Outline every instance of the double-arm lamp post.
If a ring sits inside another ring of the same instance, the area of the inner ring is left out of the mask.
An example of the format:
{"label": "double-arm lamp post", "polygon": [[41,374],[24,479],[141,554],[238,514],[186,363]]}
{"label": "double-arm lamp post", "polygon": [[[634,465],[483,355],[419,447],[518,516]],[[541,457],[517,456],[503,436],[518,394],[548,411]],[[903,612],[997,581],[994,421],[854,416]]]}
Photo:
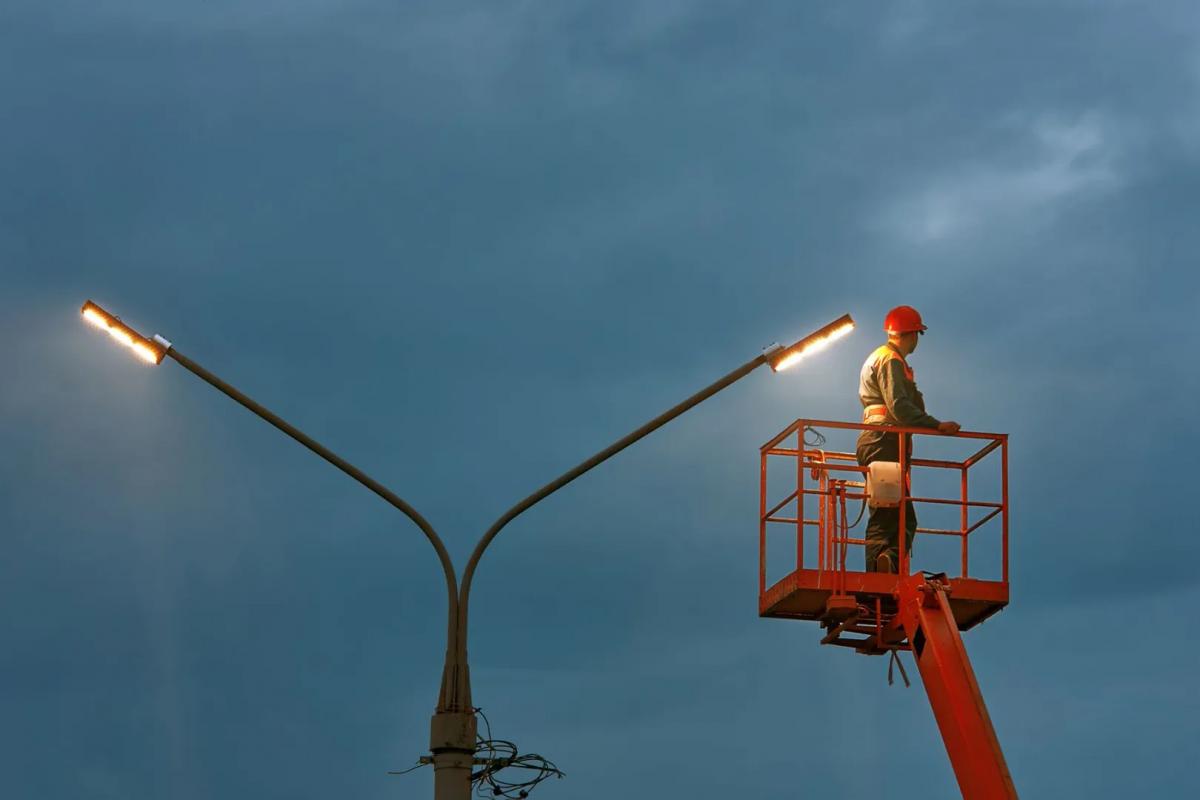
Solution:
{"label": "double-arm lamp post", "polygon": [[467,650],[468,613],[471,582],[484,551],[507,524],[539,501],[766,363],[775,371],[783,370],[853,330],[854,322],[847,314],[787,347],[775,345],[612,444],[523,499],[497,519],[478,542],[467,563],[460,587],[447,549],[428,521],[399,496],[295,427],[179,352],[169,341],[158,335],[147,338],[90,300],[80,309],[84,319],[106,332],[149,364],[158,364],[168,357],[365,486],[411,519],[433,545],[445,576],[448,602],[447,647],[437,707],[431,722],[431,758],[435,771],[435,800],[469,800],[476,745],[475,711],[472,703]]}

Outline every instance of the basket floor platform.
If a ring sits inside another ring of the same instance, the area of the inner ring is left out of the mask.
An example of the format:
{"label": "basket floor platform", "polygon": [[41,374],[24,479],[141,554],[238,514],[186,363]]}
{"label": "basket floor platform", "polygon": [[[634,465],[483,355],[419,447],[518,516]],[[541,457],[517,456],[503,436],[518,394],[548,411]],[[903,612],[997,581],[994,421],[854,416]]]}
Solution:
{"label": "basket floor platform", "polygon": [[[876,598],[889,600],[897,595],[900,579],[897,574],[846,571],[838,578],[836,572],[828,570],[800,569],[786,576],[768,588],[760,597],[759,615],[763,617],[820,621],[826,618],[828,599],[835,594],[834,582],[844,580],[844,590],[864,605],[873,606]],[[958,577],[949,579],[948,599],[959,630],[968,630],[1004,608],[1009,602],[1008,582]]]}

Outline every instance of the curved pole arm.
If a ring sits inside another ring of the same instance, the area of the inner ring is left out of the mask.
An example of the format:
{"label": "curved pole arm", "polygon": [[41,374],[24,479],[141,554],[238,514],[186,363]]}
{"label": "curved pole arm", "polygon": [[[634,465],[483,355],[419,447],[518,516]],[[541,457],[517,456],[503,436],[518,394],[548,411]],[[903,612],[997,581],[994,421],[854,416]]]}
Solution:
{"label": "curved pole arm", "polygon": [[469,596],[472,579],[480,558],[491,542],[508,523],[543,499],[636,442],[720,391],[769,361],[772,354],[768,352],[754,358],[642,426],[544,486],[518,503],[506,512],[488,529],[475,548],[463,573],[459,601],[459,621],[455,651],[462,663],[466,664],[466,650]]}
{"label": "curved pole arm", "polygon": [[448,553],[442,541],[426,519],[404,500],[365,473],[258,403],[177,351],[174,347],[169,347],[165,353],[186,369],[304,446],[370,490],[411,519],[421,530],[434,547],[444,572],[449,601],[447,630],[449,641],[453,641],[458,603],[457,583],[454,569]]}

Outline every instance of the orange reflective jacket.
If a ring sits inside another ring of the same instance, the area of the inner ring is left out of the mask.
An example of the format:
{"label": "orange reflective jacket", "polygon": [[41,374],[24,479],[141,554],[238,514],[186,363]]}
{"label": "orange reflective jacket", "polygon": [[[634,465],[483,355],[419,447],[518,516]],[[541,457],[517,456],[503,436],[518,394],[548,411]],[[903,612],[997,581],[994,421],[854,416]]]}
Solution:
{"label": "orange reflective jacket", "polygon": [[914,374],[903,355],[889,342],[881,346],[871,353],[864,363],[860,373],[859,397],[864,409],[864,421],[879,424],[935,428],[940,424],[938,420],[926,412],[923,396],[916,386]]}

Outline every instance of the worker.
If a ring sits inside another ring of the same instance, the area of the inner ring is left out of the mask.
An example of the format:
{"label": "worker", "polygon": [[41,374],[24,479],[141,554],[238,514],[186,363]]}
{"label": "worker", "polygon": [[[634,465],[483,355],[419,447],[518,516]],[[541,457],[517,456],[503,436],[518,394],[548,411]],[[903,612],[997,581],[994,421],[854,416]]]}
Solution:
{"label": "worker", "polygon": [[[936,429],[939,433],[954,434],[961,428],[954,421],[940,421],[926,412],[923,396],[916,386],[913,371],[906,360],[917,348],[919,339],[927,329],[917,309],[901,305],[889,311],[883,325],[889,341],[872,352],[863,365],[860,375],[859,395],[863,408],[863,422],[868,425],[891,425]],[[866,531],[866,571],[896,573],[899,567],[899,507],[871,508]],[[899,461],[900,434],[868,429],[862,431],[857,442],[856,454],[858,463],[864,467],[875,461]],[[910,554],[917,521],[913,503],[908,500],[905,509],[905,551]],[[911,434],[903,434],[906,463],[912,452]],[[904,478],[907,496],[908,474]]]}

